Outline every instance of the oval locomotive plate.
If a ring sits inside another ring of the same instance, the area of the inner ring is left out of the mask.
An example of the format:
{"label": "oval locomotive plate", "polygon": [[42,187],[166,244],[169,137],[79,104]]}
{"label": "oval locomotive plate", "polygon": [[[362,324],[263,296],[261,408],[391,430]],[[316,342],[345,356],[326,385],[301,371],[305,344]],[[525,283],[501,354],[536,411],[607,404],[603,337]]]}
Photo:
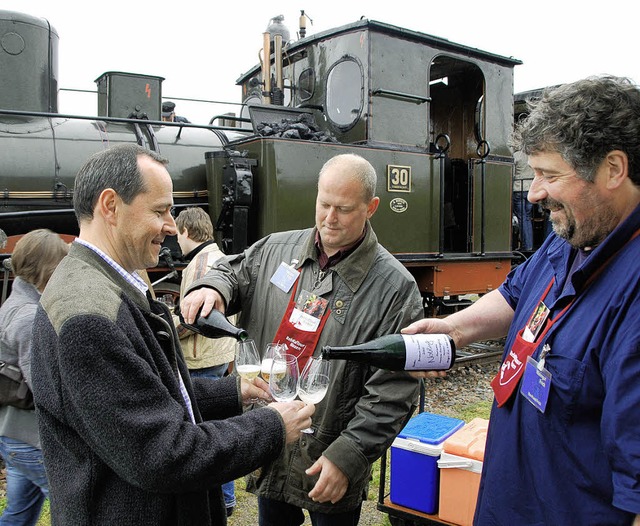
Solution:
{"label": "oval locomotive plate", "polygon": [[401,213],[405,212],[408,208],[408,204],[406,200],[402,198],[395,198],[390,201],[390,206],[391,210],[397,213]]}

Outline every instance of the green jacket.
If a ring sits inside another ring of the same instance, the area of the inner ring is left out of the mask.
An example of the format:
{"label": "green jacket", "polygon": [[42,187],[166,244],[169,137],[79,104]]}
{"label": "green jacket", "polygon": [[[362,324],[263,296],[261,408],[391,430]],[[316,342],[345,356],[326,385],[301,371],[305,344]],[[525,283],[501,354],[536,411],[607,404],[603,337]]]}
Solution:
{"label": "green jacket", "polygon": [[[272,234],[258,242],[241,254],[221,259],[206,277],[194,283],[192,287],[209,286],[218,290],[227,301],[227,313],[241,312],[239,324],[247,330],[262,352],[275,335],[292,293],[285,293],[269,281],[281,262],[293,263],[301,272],[297,293],[304,289],[328,299],[331,312],[314,353],[318,355],[323,345],[346,345],[364,342],[386,334],[394,333],[423,316],[421,295],[412,276],[378,241],[369,224],[366,237],[356,250],[332,269],[321,282],[314,241],[315,229]],[[252,475],[248,488],[259,495],[324,513],[341,512],[355,508],[365,498],[372,465],[391,443],[414,409],[419,383],[405,373],[394,373],[347,361],[337,361],[333,363],[331,384],[325,399],[317,405],[313,420],[314,434],[306,435],[285,450],[277,460]],[[319,477],[303,473],[322,454],[339,467],[349,479],[349,489],[337,504],[312,502],[308,495]]]}

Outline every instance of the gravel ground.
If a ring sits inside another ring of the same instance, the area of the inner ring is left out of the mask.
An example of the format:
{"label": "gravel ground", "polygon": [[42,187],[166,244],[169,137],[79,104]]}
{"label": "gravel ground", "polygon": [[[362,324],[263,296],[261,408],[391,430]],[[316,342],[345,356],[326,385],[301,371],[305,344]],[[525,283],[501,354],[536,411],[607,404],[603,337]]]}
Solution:
{"label": "gravel ground", "polygon": [[[484,403],[485,411],[494,396],[489,383],[497,371],[498,363],[479,366],[462,367],[452,371],[444,378],[427,380],[425,386],[425,411],[433,413],[461,417],[460,412],[463,408]],[[244,491],[244,481],[238,480],[236,484],[236,494],[238,501],[238,505],[229,521],[229,526],[254,526],[258,525],[257,516],[257,502],[254,496]],[[378,491],[379,487],[377,483],[373,483],[369,491],[368,500],[364,502],[359,526],[383,526],[389,524],[387,515],[377,510]],[[310,526],[311,522],[307,516],[304,526]],[[481,416],[488,418],[488,414]]]}

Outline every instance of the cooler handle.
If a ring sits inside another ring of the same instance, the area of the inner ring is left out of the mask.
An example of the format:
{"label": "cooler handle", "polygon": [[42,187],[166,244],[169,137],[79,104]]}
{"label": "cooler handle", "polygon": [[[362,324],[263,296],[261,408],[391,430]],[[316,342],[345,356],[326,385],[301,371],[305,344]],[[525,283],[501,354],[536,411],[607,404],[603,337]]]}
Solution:
{"label": "cooler handle", "polygon": [[452,468],[458,468],[469,469],[473,467],[473,463],[470,461],[464,461],[442,460],[438,460],[437,463],[438,467],[443,469]]}

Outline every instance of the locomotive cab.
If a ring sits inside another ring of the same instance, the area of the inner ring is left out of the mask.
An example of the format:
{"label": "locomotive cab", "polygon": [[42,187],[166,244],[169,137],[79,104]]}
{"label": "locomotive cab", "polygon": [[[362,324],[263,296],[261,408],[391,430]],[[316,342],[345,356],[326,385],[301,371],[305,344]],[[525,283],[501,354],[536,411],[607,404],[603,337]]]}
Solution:
{"label": "locomotive cab", "polygon": [[[510,267],[512,157],[507,145],[513,114],[513,68],[519,61],[453,43],[447,40],[374,21],[364,20],[287,44],[283,56],[272,55],[273,69],[257,66],[238,79],[244,95],[243,116],[250,118],[255,135],[230,144],[228,151],[206,159],[211,213],[218,221],[218,242],[229,252],[236,252],[271,232],[306,227],[313,224],[317,176],[323,163],[335,154],[351,152],[367,157],[378,173],[377,193],[382,202],[371,222],[381,243],[411,270],[427,298],[487,292],[500,285]],[[233,219],[234,199],[238,192],[237,179],[222,176],[238,157],[259,161],[252,169],[250,206],[243,194],[246,232]],[[299,126],[302,112],[312,115],[311,127],[320,138],[312,134],[305,138],[287,132],[285,124]],[[264,105],[265,86],[282,85],[288,106]],[[278,60],[282,60],[282,79],[278,79]]]}

